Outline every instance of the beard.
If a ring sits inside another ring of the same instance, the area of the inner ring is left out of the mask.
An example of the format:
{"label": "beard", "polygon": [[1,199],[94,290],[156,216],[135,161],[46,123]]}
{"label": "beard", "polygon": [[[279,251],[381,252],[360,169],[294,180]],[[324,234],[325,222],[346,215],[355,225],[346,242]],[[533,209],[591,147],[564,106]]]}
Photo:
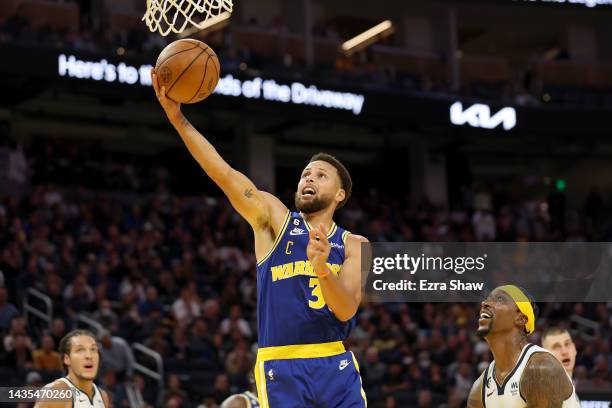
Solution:
{"label": "beard", "polygon": [[476,334],[479,338],[483,339],[491,332],[493,324],[493,320],[491,318],[491,320],[487,327],[481,328],[479,327],[476,333]]}
{"label": "beard", "polygon": [[309,201],[303,201],[300,196],[298,192],[295,193],[294,203],[297,210],[305,214],[317,212],[326,208],[331,204],[331,199],[327,199],[324,197],[317,197]]}

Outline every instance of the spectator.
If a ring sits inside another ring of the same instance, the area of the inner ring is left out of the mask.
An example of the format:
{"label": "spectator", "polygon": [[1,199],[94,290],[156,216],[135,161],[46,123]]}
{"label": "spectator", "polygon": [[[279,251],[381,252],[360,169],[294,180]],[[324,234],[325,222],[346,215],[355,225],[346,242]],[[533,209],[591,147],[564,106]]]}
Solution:
{"label": "spectator", "polygon": [[175,318],[180,325],[189,325],[193,319],[199,317],[201,314],[200,304],[190,288],[182,288],[180,298],[175,301],[172,306],[172,310]]}
{"label": "spectator", "polygon": [[73,283],[69,284],[64,291],[64,296],[66,303],[68,314],[73,315],[85,311],[89,311],[92,304],[93,304],[95,297],[93,289],[87,284],[85,274],[78,274]]}
{"label": "spectator", "polygon": [[465,400],[467,397],[475,380],[472,369],[468,363],[461,363],[458,372],[455,374],[454,381],[455,390],[460,398]]}
{"label": "spectator", "polygon": [[226,359],[225,367],[227,374],[235,376],[246,376],[252,369],[255,362],[252,353],[248,349],[247,343],[244,341],[239,341],[234,348],[234,350],[229,353]]}
{"label": "spectator", "polygon": [[124,339],[116,336],[112,336],[108,331],[104,331],[98,336],[101,344],[101,356],[100,369],[103,373],[107,370],[113,370],[117,376],[122,381],[124,377],[131,378],[133,372],[134,358],[130,347]]}
{"label": "spectator", "polygon": [[112,401],[112,405],[116,408],[129,408],[130,406],[128,399],[127,392],[123,383],[117,382],[116,373],[112,370],[106,370],[102,378],[102,384],[104,388],[109,394]]}
{"label": "spectator", "polygon": [[5,332],[9,328],[11,320],[18,314],[18,310],[13,304],[8,302],[8,296],[7,291],[5,287],[0,287],[0,332]]}
{"label": "spectator", "polygon": [[66,333],[66,328],[64,320],[60,318],[54,318],[52,322],[51,328],[51,332],[50,334],[54,342],[54,344],[59,344],[59,343]]}
{"label": "spectator", "polygon": [[251,329],[247,321],[242,318],[242,313],[241,309],[239,305],[236,304],[231,306],[230,311],[230,316],[222,321],[221,326],[221,334],[226,335],[234,328],[238,328],[245,337],[250,338],[252,334]]}
{"label": "spectator", "polygon": [[99,302],[98,310],[91,316],[97,321],[104,327],[112,332],[116,332],[119,328],[119,319],[118,315],[114,312],[112,308],[111,303],[108,299],[104,299]]}
{"label": "spectator", "polygon": [[229,380],[227,375],[223,374],[220,374],[216,376],[213,388],[214,395],[216,403],[219,404],[227,398],[230,394],[230,385]]}
{"label": "spectator", "polygon": [[15,368],[19,370],[28,370],[32,368],[33,364],[32,359],[32,354],[28,343],[30,339],[21,334],[18,334],[13,337],[11,350],[5,354],[4,365]]}
{"label": "spectator", "polygon": [[163,312],[163,306],[161,302],[158,298],[158,294],[157,289],[153,286],[149,286],[146,290],[146,299],[139,304],[139,312],[141,316],[146,317],[155,312],[160,316]]}
{"label": "spectator", "polygon": [[59,353],[55,349],[55,344],[53,338],[47,334],[42,337],[41,347],[33,352],[33,364],[35,369],[40,370],[51,376],[56,372],[62,372],[63,366]]}
{"label": "spectator", "polygon": [[170,374],[167,379],[167,383],[166,388],[164,391],[164,395],[163,399],[167,400],[174,396],[178,396],[185,405],[189,405],[189,400],[186,392],[182,388],[180,379],[177,374]]}
{"label": "spectator", "polygon": [[4,337],[3,342],[4,351],[9,352],[13,351],[15,344],[15,338],[19,336],[23,337],[22,341],[24,341],[28,349],[32,349],[32,343],[31,339],[27,335],[27,331],[25,319],[21,316],[15,316],[11,322],[9,333]]}

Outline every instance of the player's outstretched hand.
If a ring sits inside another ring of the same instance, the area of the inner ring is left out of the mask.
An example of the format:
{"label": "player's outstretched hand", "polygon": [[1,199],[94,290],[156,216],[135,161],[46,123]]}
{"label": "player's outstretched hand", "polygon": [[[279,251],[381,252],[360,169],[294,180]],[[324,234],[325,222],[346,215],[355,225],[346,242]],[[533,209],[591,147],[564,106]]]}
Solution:
{"label": "player's outstretched hand", "polygon": [[331,248],[331,246],[327,238],[328,231],[323,224],[319,224],[319,226],[315,227],[310,230],[309,241],[307,248],[307,255],[316,273],[322,273],[325,267]]}
{"label": "player's outstretched hand", "polygon": [[169,119],[173,124],[175,120],[179,120],[182,115],[180,108],[180,103],[174,101],[166,96],[166,90],[164,86],[160,87],[158,81],[157,75],[154,68],[151,71],[151,76],[153,87],[155,91],[157,99],[166,113]]}

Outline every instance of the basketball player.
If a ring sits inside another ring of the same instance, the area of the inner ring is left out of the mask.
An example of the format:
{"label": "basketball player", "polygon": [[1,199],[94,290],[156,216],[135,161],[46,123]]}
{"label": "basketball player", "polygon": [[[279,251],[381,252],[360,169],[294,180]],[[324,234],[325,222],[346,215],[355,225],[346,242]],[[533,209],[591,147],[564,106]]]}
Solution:
{"label": "basketball player", "polygon": [[577,352],[576,347],[569,332],[565,329],[562,329],[558,327],[550,327],[542,334],[542,346],[551,352],[563,366],[570,378],[573,378],[573,372],[575,365]]}
{"label": "basketball player", "polygon": [[259,344],[255,372],[259,402],[263,408],[317,407],[364,407],[366,402],[356,361],[351,352],[347,352],[342,343],[354,325],[354,317],[361,300],[360,254],[362,242],[367,242],[365,238],[351,234],[336,225],[332,220],[335,210],[345,204],[351,194],[352,182],[348,171],[338,160],[327,154],[316,154],[302,171],[295,195],[295,206],[299,212],[291,212],[276,196],[260,190],[245,176],[228,165],[215,149],[189,122],[180,111],[180,105],[165,96],[165,89],[160,87],[153,69],[152,81],[158,99],[171,123],[182,138],[190,152],[206,173],[224,192],[233,206],[251,226],[254,232],[258,287],[258,322]]}
{"label": "basketball player", "polygon": [[236,394],[229,397],[222,403],[220,408],[260,408],[259,400],[256,395],[252,391],[256,390],[255,385],[255,379],[253,375],[248,376],[249,385],[249,389],[241,394]]}
{"label": "basketball player", "polygon": [[244,392],[240,394],[236,394],[229,397],[222,403],[220,408],[260,408],[259,400],[255,394],[249,390]]}
{"label": "basketball player", "polygon": [[105,391],[99,389],[94,383],[99,367],[99,350],[94,335],[86,330],[73,330],[65,335],[60,341],[59,350],[67,375],[45,386],[53,389],[72,390],[73,394],[72,401],[64,401],[38,402],[34,408],[110,408],[109,397]]}
{"label": "basketball player", "polygon": [[513,285],[506,285],[494,289],[485,301],[481,304],[479,324],[477,334],[485,339],[490,346],[494,359],[492,363],[474,383],[468,399],[468,408],[580,408],[571,379],[557,360],[548,350],[527,342],[527,336],[535,330],[535,304],[530,296],[522,289]]}

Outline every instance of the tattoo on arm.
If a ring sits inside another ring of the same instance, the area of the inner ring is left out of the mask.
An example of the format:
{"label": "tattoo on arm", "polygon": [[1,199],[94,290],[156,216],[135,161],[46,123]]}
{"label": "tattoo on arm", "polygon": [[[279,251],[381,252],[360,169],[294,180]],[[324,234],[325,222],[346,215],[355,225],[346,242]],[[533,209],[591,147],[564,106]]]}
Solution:
{"label": "tattoo on arm", "polygon": [[532,356],[526,367],[522,377],[520,387],[521,393],[527,401],[529,408],[561,408],[564,401],[571,396],[572,390],[572,385],[564,370],[563,366],[553,356],[546,353],[537,353]]}
{"label": "tattoo on arm", "polygon": [[244,194],[247,198],[251,198],[253,195],[253,190],[251,188],[244,190]]}

